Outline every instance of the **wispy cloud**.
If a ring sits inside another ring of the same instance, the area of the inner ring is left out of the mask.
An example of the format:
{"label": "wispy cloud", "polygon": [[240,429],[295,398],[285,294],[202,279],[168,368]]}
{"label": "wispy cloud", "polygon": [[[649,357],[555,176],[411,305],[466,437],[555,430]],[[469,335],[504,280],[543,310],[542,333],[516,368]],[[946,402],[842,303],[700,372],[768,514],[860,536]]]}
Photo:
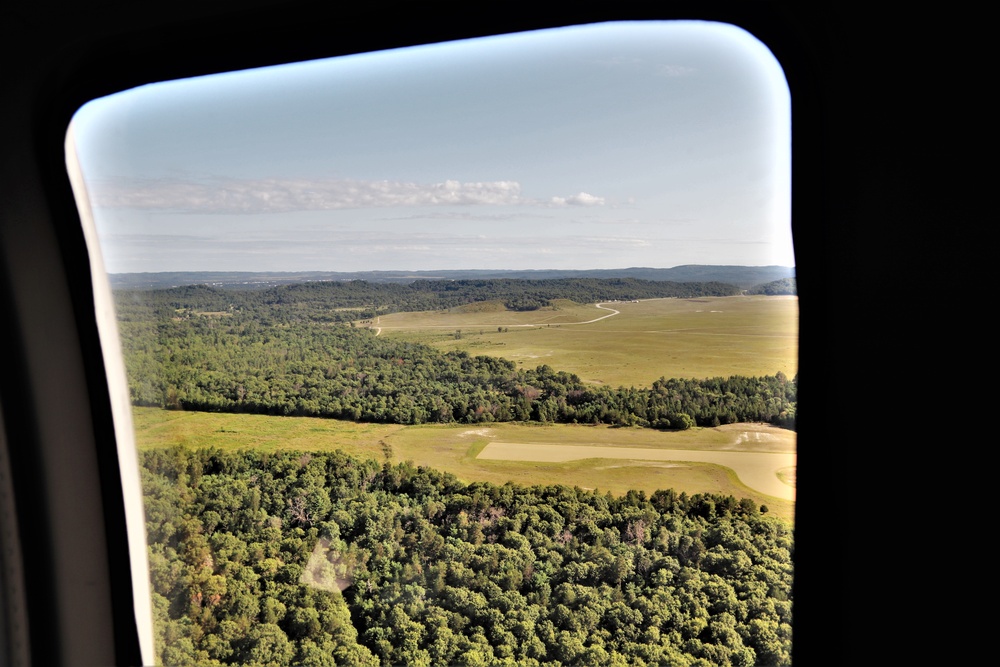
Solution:
{"label": "wispy cloud", "polygon": [[365,208],[498,205],[583,206],[603,205],[605,199],[582,192],[568,197],[552,197],[545,201],[521,197],[521,184],[516,181],[466,182],[452,180],[436,183],[422,183],[398,181],[258,179],[254,180],[220,179],[205,181],[173,179],[91,184],[92,198],[96,206],[106,208],[125,208],[200,213],[236,214],[241,213],[275,213]]}
{"label": "wispy cloud", "polygon": [[688,76],[694,74],[697,70],[691,67],[673,64],[661,64],[656,67],[657,74],[664,76],[673,77]]}
{"label": "wispy cloud", "polygon": [[652,245],[649,240],[640,238],[599,237],[587,237],[580,240],[581,245],[587,244],[597,247],[607,246],[628,247],[649,247]]}
{"label": "wispy cloud", "polygon": [[578,206],[600,206],[605,204],[605,198],[599,197],[583,192],[566,198],[560,197],[552,197],[550,201],[553,205],[561,206],[565,205]]}

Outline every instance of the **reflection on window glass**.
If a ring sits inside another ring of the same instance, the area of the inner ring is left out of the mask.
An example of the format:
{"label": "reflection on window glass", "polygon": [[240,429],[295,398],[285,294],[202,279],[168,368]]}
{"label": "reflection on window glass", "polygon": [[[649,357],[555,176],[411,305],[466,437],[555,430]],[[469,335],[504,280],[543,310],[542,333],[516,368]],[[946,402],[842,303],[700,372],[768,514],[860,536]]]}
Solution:
{"label": "reflection on window glass", "polygon": [[75,115],[70,143],[85,184],[84,218],[91,217],[113,295],[143,489],[156,660],[164,665],[780,665],[790,663],[798,320],[790,226],[789,95],[780,67],[764,45],[737,27],[701,22],[603,24],[435,45],[150,85],[93,101]]}

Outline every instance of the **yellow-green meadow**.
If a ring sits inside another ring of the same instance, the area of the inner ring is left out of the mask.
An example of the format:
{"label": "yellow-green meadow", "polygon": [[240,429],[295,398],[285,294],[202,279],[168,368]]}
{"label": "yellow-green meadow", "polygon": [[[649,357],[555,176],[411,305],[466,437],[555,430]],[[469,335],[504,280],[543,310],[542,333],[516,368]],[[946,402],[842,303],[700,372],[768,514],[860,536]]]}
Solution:
{"label": "yellow-green meadow", "polygon": [[797,371],[798,299],[790,296],[737,296],[688,299],[667,298],[627,302],[604,302],[601,307],[555,301],[554,307],[526,312],[506,311],[498,304],[482,304],[450,310],[395,314],[381,317],[371,326],[379,328],[379,335],[421,342],[443,350],[454,349],[510,359],[520,366],[531,368],[543,364],[579,375],[586,382],[626,386],[646,387],[660,377],[693,378],[775,375],[779,371],[792,378]]}
{"label": "yellow-green meadow", "polygon": [[[716,428],[697,428],[679,432],[663,432],[650,429],[560,424],[421,425],[411,426],[360,423],[319,418],[174,411],[151,408],[133,409],[137,443],[140,449],[180,445],[192,448],[217,447],[224,450],[244,449],[314,451],[341,450],[352,455],[395,462],[407,461],[449,472],[466,482],[488,481],[500,484],[510,481],[525,484],[564,484],[621,494],[632,488],[650,493],[663,487],[692,493],[716,493],[750,498],[766,506],[776,515],[791,519],[795,502],[763,493],[742,482],[732,466],[679,459],[672,461],[636,459],[635,449],[729,453],[733,455],[795,453],[795,432],[761,424],[734,424]],[[483,459],[478,456],[491,443],[516,443],[573,448],[579,459],[562,462]],[[611,458],[606,448],[623,448],[622,458]],[[587,456],[587,448],[593,448],[594,456]]]}

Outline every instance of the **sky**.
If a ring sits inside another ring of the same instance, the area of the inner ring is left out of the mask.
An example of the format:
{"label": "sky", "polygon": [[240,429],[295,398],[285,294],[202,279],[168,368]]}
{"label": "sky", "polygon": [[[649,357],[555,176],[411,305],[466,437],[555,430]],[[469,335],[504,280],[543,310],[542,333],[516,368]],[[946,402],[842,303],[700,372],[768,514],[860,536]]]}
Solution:
{"label": "sky", "polygon": [[596,24],[409,48],[152,84],[91,101],[73,116],[72,134],[108,272],[209,271],[342,271],[479,269],[604,269],[705,264],[794,266],[790,224],[790,96],[780,66],[767,48],[742,28],[711,22],[644,22]]}

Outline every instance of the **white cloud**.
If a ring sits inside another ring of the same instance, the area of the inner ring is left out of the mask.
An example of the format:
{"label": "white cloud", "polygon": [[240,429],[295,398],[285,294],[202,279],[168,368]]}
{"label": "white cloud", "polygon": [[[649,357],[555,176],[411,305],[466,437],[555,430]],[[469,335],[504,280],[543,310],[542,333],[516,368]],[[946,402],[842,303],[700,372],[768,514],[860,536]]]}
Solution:
{"label": "white cloud", "polygon": [[[243,213],[273,213],[363,208],[499,205],[545,205],[540,200],[521,198],[521,184],[516,181],[462,182],[453,179],[431,184],[401,181],[309,180],[258,179],[254,180],[218,179],[208,181],[167,179],[139,182],[91,183],[92,199],[97,207],[176,211],[180,212],[234,214]],[[550,204],[584,206],[603,205],[603,198],[582,192],[569,197],[551,197]]]}
{"label": "white cloud", "polygon": [[164,180],[135,183],[93,184],[94,200],[97,206],[108,208],[131,208],[208,213],[271,213],[297,211],[412,206],[463,205],[507,205],[520,203],[520,184],[514,181],[475,182],[463,183],[452,180],[430,184],[396,181],[329,180],[325,181],[265,179],[251,180],[219,179],[207,182]]}
{"label": "white cloud", "polygon": [[599,197],[583,192],[567,197],[551,197],[550,204],[557,206],[563,206],[567,205],[578,206],[601,206],[605,204],[605,198]]}
{"label": "white cloud", "polygon": [[584,192],[581,192],[568,198],[566,203],[579,206],[586,206],[603,205],[605,202],[604,198],[595,196]]}

